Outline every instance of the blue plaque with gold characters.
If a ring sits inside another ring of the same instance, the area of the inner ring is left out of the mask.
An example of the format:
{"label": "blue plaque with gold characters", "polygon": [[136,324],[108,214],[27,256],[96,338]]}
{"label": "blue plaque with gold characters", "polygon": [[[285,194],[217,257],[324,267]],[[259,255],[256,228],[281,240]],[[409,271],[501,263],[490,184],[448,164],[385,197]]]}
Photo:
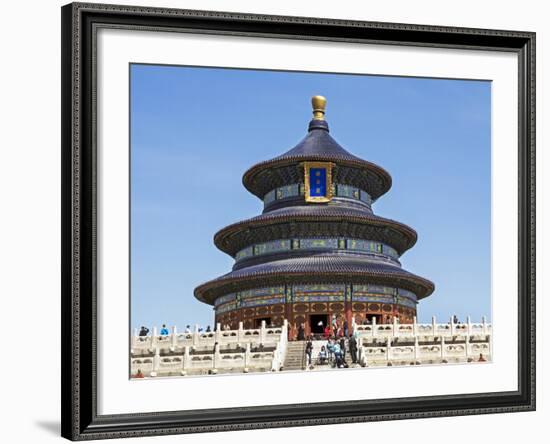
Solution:
{"label": "blue plaque with gold characters", "polygon": [[310,196],[315,197],[326,196],[327,183],[326,182],[326,169],[322,168],[310,168],[310,175],[309,179],[310,185]]}
{"label": "blue plaque with gold characters", "polygon": [[306,202],[329,202],[332,198],[332,163],[328,162],[304,162],[305,198]]}

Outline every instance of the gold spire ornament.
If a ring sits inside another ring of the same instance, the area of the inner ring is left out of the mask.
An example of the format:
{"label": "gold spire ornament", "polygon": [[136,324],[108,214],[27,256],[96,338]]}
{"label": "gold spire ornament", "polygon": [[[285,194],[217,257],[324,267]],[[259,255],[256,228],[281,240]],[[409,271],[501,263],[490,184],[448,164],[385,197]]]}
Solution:
{"label": "gold spire ornament", "polygon": [[326,98],[322,96],[317,95],[312,97],[311,101],[313,109],[313,119],[316,120],[324,120],[325,111],[326,105]]}

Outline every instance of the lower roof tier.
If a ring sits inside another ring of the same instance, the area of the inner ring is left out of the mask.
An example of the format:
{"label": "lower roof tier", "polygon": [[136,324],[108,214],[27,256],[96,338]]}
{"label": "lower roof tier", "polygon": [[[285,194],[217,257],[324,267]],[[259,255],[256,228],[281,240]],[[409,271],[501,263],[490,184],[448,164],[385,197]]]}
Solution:
{"label": "lower roof tier", "polygon": [[292,283],[352,283],[385,284],[411,291],[420,299],[430,295],[434,290],[435,286],[431,281],[415,275],[395,265],[373,261],[369,261],[351,256],[328,254],[322,254],[313,256],[280,260],[267,262],[236,270],[196,287],[194,293],[196,298],[203,302],[213,305],[218,296],[261,286],[276,285]]}
{"label": "lower roof tier", "polygon": [[221,250],[234,257],[241,250],[255,243],[295,237],[328,236],[339,236],[381,241],[393,247],[400,254],[409,249],[416,243],[417,235],[415,230],[399,222],[374,215],[348,206],[312,205],[287,207],[265,213],[260,215],[228,226],[220,230],[214,237],[215,245]]}

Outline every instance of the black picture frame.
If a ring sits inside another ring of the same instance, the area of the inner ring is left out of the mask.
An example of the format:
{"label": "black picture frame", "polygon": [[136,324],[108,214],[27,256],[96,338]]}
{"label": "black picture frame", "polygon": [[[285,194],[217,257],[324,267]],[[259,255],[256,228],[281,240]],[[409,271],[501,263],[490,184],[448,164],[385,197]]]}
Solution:
{"label": "black picture frame", "polygon": [[[431,26],[300,17],[273,16],[97,4],[73,3],[62,7],[62,79],[62,277],[62,436],[71,440],[98,439],[293,426],[525,411],[535,410],[535,33],[512,31]],[[96,347],[96,176],[97,172],[95,127],[96,115],[94,72],[96,31],[100,27],[206,33],[347,42],[513,52],[517,55],[519,70],[519,133],[518,144],[519,176],[518,191],[519,195],[518,342],[518,386],[517,391],[355,401],[144,413],[101,416],[97,414]]]}

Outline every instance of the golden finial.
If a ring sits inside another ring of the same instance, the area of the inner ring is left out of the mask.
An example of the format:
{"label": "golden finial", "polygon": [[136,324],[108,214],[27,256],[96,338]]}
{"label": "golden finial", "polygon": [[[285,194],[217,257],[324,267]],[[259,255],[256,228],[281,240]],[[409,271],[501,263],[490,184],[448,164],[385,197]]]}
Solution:
{"label": "golden finial", "polygon": [[326,98],[322,96],[316,95],[317,96],[313,96],[311,100],[313,109],[313,119],[316,120],[324,120],[324,117],[326,105]]}

